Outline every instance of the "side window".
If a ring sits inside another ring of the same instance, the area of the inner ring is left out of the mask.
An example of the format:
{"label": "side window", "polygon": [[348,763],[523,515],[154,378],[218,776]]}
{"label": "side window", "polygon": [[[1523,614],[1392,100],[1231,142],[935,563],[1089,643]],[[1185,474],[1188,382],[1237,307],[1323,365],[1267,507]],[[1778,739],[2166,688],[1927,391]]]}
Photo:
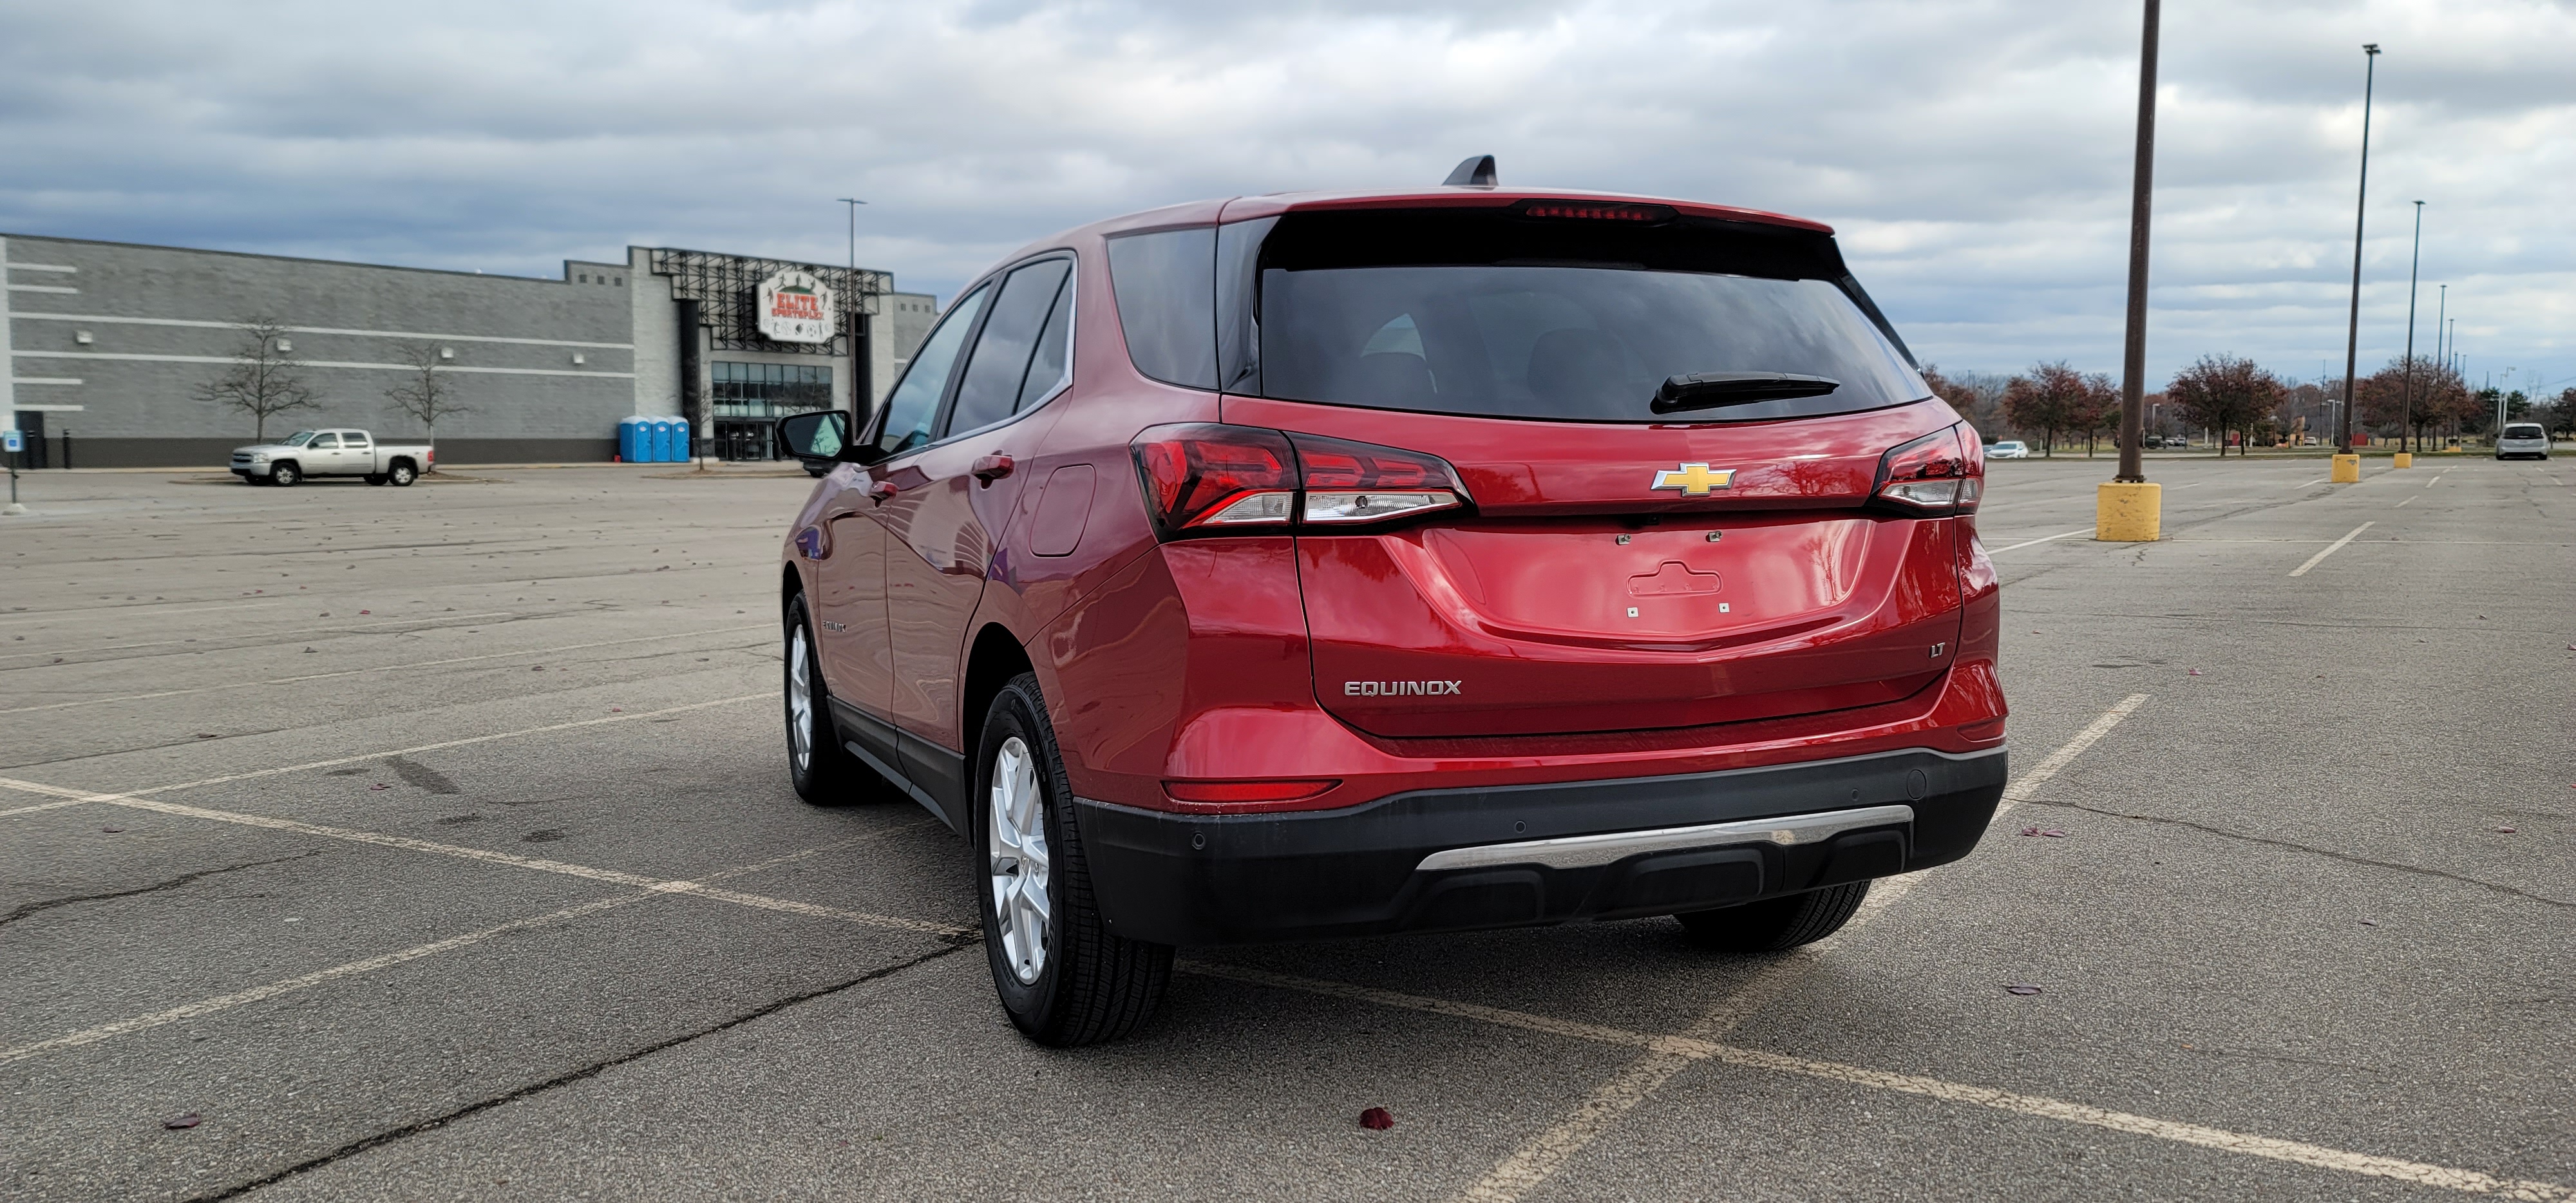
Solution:
{"label": "side window", "polygon": [[1045,400],[1070,380],[1069,348],[1075,289],[1074,281],[1068,279],[1060,288],[1040,337],[1013,412],[1025,410]]}
{"label": "side window", "polygon": [[1200,389],[1216,389],[1215,270],[1216,232],[1213,226],[1116,237],[1109,241],[1110,272],[1120,320],[1132,362],[1143,375],[1169,383]]}
{"label": "side window", "polygon": [[348,448],[357,449],[370,449],[369,437],[365,433],[351,432],[345,436],[345,444]]}
{"label": "side window", "polygon": [[1013,270],[1002,286],[968,362],[946,430],[951,433],[977,429],[1005,419],[1013,413],[1029,370],[1033,351],[1070,268],[1069,261],[1054,258]]}
{"label": "side window", "polygon": [[962,347],[992,290],[988,286],[957,302],[915,353],[909,368],[886,402],[886,417],[876,445],[889,457],[929,443],[939,406]]}
{"label": "side window", "polygon": [[313,438],[309,446],[315,449],[337,449],[340,445],[339,436],[335,433],[322,433]]}

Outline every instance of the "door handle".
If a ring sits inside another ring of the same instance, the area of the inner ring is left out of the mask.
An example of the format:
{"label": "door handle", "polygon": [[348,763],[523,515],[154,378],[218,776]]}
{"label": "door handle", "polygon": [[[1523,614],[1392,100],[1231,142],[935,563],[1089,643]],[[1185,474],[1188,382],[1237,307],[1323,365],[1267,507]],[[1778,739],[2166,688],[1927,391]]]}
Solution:
{"label": "door handle", "polygon": [[867,494],[871,501],[880,504],[896,496],[900,489],[895,485],[886,481],[876,481],[868,487]]}
{"label": "door handle", "polygon": [[1007,454],[993,454],[980,457],[973,461],[970,471],[983,485],[988,486],[994,481],[1009,476],[1016,466],[1013,458]]}

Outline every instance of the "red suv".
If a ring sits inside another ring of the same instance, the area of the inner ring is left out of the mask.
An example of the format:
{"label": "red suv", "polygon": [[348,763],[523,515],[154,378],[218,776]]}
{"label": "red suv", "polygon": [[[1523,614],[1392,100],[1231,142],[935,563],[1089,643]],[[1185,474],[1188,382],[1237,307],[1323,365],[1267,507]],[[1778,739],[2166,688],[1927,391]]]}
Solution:
{"label": "red suv", "polygon": [[1979,840],[2006,781],[1996,578],[1972,525],[1984,474],[1979,437],[1930,389],[1820,223],[1697,202],[1467,185],[1403,192],[1260,196],[1182,205],[1105,221],[1033,244],[963,289],[875,414],[810,413],[781,420],[784,445],[831,468],[790,528],[782,574],[789,762],[796,790],[818,804],[889,790],[914,798],[969,841],[993,977],[1013,1023],[1050,1045],[1117,1038],[1152,1013],[1179,945],[1471,929],[1673,914],[1699,942],[1734,951],[1776,950],[1829,935],[1853,913],[1871,879],[1957,860]]}

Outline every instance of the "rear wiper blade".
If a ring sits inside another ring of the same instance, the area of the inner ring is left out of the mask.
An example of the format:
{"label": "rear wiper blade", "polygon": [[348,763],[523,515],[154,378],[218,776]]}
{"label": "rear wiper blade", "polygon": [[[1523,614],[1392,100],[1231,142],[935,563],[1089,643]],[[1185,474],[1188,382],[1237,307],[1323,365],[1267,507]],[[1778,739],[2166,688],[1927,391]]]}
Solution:
{"label": "rear wiper blade", "polygon": [[1780,399],[1800,398],[1830,394],[1838,389],[1839,381],[1817,376],[1770,372],[1717,372],[1672,375],[1659,387],[1650,407],[1654,413],[1666,413]]}

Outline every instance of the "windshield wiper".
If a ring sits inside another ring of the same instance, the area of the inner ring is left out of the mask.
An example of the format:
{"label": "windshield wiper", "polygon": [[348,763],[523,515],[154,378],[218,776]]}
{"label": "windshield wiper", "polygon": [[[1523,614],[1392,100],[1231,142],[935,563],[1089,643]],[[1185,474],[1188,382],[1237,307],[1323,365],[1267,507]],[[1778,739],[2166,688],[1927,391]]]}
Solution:
{"label": "windshield wiper", "polygon": [[1667,413],[1765,401],[1826,395],[1838,390],[1839,381],[1818,376],[1768,372],[1715,372],[1671,375],[1659,388],[1649,407],[1656,413]]}

